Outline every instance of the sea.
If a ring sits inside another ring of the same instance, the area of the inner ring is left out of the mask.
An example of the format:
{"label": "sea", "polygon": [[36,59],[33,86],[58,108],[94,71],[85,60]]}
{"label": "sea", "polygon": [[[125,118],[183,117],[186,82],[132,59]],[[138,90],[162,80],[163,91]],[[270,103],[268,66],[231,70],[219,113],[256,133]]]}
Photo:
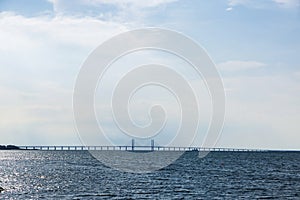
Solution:
{"label": "sea", "polygon": [[212,152],[203,158],[199,158],[195,152],[187,152],[169,166],[150,173],[132,173],[120,171],[108,167],[92,157],[88,151],[5,151],[0,151],[0,187],[4,189],[0,194],[0,199],[300,199],[300,152]]}

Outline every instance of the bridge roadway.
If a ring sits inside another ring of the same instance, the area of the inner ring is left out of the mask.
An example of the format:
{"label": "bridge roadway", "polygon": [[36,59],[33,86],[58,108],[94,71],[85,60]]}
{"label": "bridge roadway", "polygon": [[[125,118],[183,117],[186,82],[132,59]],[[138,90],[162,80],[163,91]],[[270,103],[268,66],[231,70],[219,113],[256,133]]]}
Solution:
{"label": "bridge roadway", "polygon": [[227,151],[236,152],[260,152],[267,151],[269,150],[257,149],[250,149],[228,148],[215,148],[193,147],[177,147],[155,146],[18,146],[20,149],[25,150],[104,150],[109,151],[113,150],[118,151],[116,150],[123,151],[191,151],[195,150],[200,151],[212,151],[223,152]]}

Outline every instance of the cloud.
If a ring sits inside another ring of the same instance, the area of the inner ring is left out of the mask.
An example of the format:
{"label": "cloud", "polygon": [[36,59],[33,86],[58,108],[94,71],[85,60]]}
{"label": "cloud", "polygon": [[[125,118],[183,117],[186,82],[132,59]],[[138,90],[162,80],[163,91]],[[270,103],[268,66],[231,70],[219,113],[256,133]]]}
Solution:
{"label": "cloud", "polygon": [[299,105],[300,99],[300,79],[294,79],[294,71],[290,73],[249,77],[247,75],[223,78],[225,87],[233,88],[227,92],[226,118],[223,136],[220,144],[224,146],[247,147],[250,145],[254,148],[260,147],[280,149],[286,149],[290,148],[299,149],[299,128],[298,123],[300,119],[300,109]]}
{"label": "cloud", "polygon": [[298,0],[277,0],[261,1],[243,0],[229,0],[227,4],[231,7],[238,6],[245,6],[255,8],[267,8],[275,4],[281,7],[290,8],[299,7],[300,3],[299,3],[300,1]]}
{"label": "cloud", "polygon": [[72,109],[72,93],[75,80],[81,64],[91,51],[103,41],[118,33],[122,32],[128,29],[125,25],[116,22],[108,21],[90,17],[79,18],[70,16],[56,16],[52,17],[48,16],[28,17],[9,12],[0,12],[0,19],[0,93],[1,97],[0,102],[0,131],[1,143],[28,144],[58,144],[60,143],[79,144],[74,127]]}
{"label": "cloud", "polygon": [[[146,0],[142,1],[138,0],[91,0],[87,1],[83,0],[76,0],[71,2],[74,6],[74,3],[80,5],[88,5],[95,6],[103,4],[109,4],[114,5],[120,7],[128,6],[132,6],[141,8],[152,7],[161,6],[159,5],[167,4],[178,0]],[[52,3],[53,3],[54,7],[57,8],[63,5],[70,5],[68,0],[47,0]]]}
{"label": "cloud", "polygon": [[87,0],[89,1],[81,0],[47,0],[53,4],[54,15],[59,16],[71,16],[84,17],[89,16],[95,18],[101,19],[105,21],[111,21],[118,22],[122,23],[127,26],[131,26],[135,28],[147,25],[149,23],[149,19],[155,17],[159,14],[161,14],[160,11],[165,11],[166,5],[175,2],[179,0],[147,0],[143,1],[135,0]]}
{"label": "cloud", "polygon": [[292,7],[290,8],[295,7],[299,7],[300,3],[300,1],[298,0],[274,0],[272,1],[276,3],[280,6],[281,6],[289,8]]}
{"label": "cloud", "polygon": [[65,0],[49,0],[53,5],[53,9],[56,15],[61,15],[84,16],[92,16],[98,18],[104,19],[110,21],[120,21],[124,23],[130,24],[139,22],[139,23],[143,24],[145,18],[157,12],[157,8],[161,7],[167,4],[177,1],[178,0],[146,0],[142,1],[136,0],[91,0],[87,1],[83,0],[71,0],[73,1]]}
{"label": "cloud", "polygon": [[231,60],[233,61],[228,61],[221,63],[220,62],[217,66],[220,70],[225,71],[237,71],[248,70],[255,69],[263,67],[267,66],[266,65],[265,63],[254,61],[247,61]]}
{"label": "cloud", "polygon": [[1,22],[0,23],[0,32],[1,36],[0,41],[2,45],[0,48],[4,48],[6,50],[16,50],[22,48],[33,48],[42,47],[45,43],[50,44],[49,39],[56,44],[67,44],[78,45],[84,47],[96,46],[113,35],[127,30],[126,26],[116,22],[102,20],[89,17],[79,18],[68,16],[59,16],[53,17],[44,16],[28,18],[9,12],[2,12],[0,15]]}
{"label": "cloud", "polygon": [[247,0],[229,0],[228,3],[229,6],[243,5],[247,5],[252,1]]}
{"label": "cloud", "polygon": [[[102,42],[114,35],[131,28],[126,17],[130,14],[132,18],[144,14],[144,9],[155,9],[173,1],[151,1],[145,3],[141,1],[57,1],[53,1],[57,14],[31,17],[26,17],[14,13],[0,12],[0,103],[0,135],[2,143],[31,144],[57,144],[61,142],[68,144],[78,144],[73,122],[72,109],[72,89],[81,64],[92,50]],[[224,82],[227,94],[227,117],[224,136],[225,140],[221,140],[223,146],[234,145],[238,146],[257,145],[256,147],[278,147],[287,148],[292,147],[299,148],[299,129],[300,75],[299,71],[292,74],[258,74],[261,76],[250,76],[246,73],[238,73],[233,76],[224,76]],[[231,60],[219,64],[218,69],[228,72],[254,71],[266,67],[266,63],[252,60]],[[257,6],[249,1],[236,1],[231,1],[230,8],[238,5],[249,6]],[[296,5],[294,1],[278,1],[270,2],[275,6]],[[81,8],[87,8],[87,13],[95,8],[96,15],[76,16],[81,12]],[[72,11],[72,14],[61,14],[65,12]]]}

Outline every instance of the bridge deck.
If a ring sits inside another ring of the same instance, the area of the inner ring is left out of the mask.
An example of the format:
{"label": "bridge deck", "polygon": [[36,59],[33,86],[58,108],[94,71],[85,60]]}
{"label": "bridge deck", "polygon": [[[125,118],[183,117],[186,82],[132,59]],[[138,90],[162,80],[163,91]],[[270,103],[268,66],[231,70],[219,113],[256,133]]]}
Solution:
{"label": "bridge deck", "polygon": [[21,149],[26,150],[107,150],[112,151],[110,150],[129,151],[191,151],[195,150],[200,151],[231,151],[244,152],[255,151],[257,152],[266,151],[268,150],[258,149],[248,149],[228,148],[214,148],[194,147],[176,147],[156,146],[19,146]]}

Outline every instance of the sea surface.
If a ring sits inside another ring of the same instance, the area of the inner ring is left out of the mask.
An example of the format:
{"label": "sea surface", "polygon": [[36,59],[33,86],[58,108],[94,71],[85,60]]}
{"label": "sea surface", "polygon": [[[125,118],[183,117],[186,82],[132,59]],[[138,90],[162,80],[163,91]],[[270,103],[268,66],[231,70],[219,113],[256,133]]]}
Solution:
{"label": "sea surface", "polygon": [[163,169],[150,173],[138,174],[118,171],[107,167],[90,155],[88,151],[0,151],[0,187],[5,189],[0,195],[0,199],[214,199],[300,199],[300,152],[213,152],[201,159],[197,157],[196,152],[190,152],[185,154],[174,163]]}

